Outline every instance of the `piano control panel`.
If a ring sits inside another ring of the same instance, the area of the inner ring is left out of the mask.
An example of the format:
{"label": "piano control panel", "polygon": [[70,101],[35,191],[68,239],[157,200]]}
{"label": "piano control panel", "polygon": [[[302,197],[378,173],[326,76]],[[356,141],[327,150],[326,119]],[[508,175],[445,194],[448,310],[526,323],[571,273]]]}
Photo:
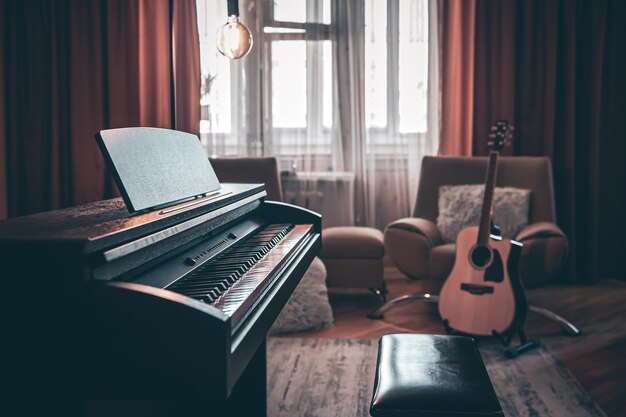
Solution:
{"label": "piano control panel", "polygon": [[169,259],[156,267],[145,272],[130,280],[133,282],[165,289],[204,265],[232,246],[243,241],[263,227],[266,223],[262,218],[249,218],[225,230],[215,233],[210,233],[198,243]]}

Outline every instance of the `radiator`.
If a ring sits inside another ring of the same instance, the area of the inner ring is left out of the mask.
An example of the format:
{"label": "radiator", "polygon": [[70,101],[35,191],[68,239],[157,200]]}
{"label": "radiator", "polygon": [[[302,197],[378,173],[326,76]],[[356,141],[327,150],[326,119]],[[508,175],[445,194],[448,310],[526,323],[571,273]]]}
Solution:
{"label": "radiator", "polygon": [[354,226],[354,174],[349,172],[282,172],[281,178],[284,200],[285,202],[300,206],[322,214],[322,227],[343,226]]}

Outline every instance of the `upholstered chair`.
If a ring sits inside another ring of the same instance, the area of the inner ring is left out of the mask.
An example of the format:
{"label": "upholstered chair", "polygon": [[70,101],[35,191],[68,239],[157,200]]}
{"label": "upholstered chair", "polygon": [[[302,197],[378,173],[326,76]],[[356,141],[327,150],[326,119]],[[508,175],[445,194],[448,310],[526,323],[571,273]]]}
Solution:
{"label": "upholstered chair", "polygon": [[[488,158],[476,157],[425,157],[423,161],[416,203],[412,217],[398,220],[388,225],[385,232],[385,245],[386,251],[400,271],[414,279],[444,280],[449,274],[455,261],[455,244],[443,242],[437,223],[439,195],[439,187],[445,185],[484,184]],[[552,282],[560,272],[568,251],[568,242],[566,236],[556,224],[551,164],[547,157],[501,157],[498,161],[496,187],[512,187],[531,190],[528,224],[517,233],[515,239],[524,244],[520,265],[520,276],[526,288],[536,287]]]}
{"label": "upholstered chair", "polygon": [[266,188],[267,196],[267,200],[278,201],[283,201],[283,196],[276,158],[266,157],[251,158],[215,158],[210,160],[212,166],[219,180],[223,182],[244,183],[264,183]]}
{"label": "upholstered chair", "polygon": [[[400,219],[389,224],[385,231],[385,251],[399,270],[412,279],[426,279],[437,280],[443,283],[451,271],[455,260],[455,243],[444,243],[437,223],[439,202],[439,187],[448,185],[483,184],[486,176],[487,157],[423,157],[417,199],[412,217]],[[568,251],[568,240],[556,223],[554,196],[551,163],[548,157],[500,157],[498,161],[496,187],[512,187],[531,190],[528,218],[528,224],[513,237],[523,244],[520,266],[520,276],[526,288],[541,286],[552,282],[561,270]],[[368,316],[377,319],[383,318],[385,312],[398,305],[415,301],[438,302],[437,294],[409,294],[392,299]],[[577,336],[582,334],[572,323],[548,310],[530,304],[529,310],[557,323],[568,335]]]}

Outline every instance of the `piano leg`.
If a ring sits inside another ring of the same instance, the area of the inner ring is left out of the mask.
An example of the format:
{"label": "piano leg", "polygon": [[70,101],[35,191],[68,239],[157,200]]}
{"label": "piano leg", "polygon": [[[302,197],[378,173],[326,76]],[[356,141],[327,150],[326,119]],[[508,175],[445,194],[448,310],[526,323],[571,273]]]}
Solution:
{"label": "piano leg", "polygon": [[228,400],[222,406],[223,413],[215,413],[215,415],[247,416],[251,417],[256,416],[261,416],[265,417],[267,414],[267,394],[266,349],[266,340],[264,339],[257,351],[251,360],[235,386]]}
{"label": "piano leg", "polygon": [[264,339],[234,387],[229,398],[223,402],[209,401],[198,398],[193,401],[178,404],[172,416],[217,417],[229,416],[256,417],[266,417],[267,413],[266,342]]}

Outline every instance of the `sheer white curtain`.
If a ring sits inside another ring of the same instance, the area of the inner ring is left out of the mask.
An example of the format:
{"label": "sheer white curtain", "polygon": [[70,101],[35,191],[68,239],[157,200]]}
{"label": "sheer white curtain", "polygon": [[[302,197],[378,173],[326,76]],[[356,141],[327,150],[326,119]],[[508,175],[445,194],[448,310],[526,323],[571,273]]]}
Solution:
{"label": "sheer white curtain", "polygon": [[338,66],[337,77],[341,130],[344,150],[349,157],[347,162],[355,172],[355,220],[357,224],[382,228],[393,220],[410,215],[415,199],[422,156],[436,154],[439,134],[439,98],[436,0],[349,0],[336,3],[337,56]]}
{"label": "sheer white curtain", "polygon": [[[200,43],[201,71],[201,106],[200,139],[208,155],[212,157],[247,156],[261,156],[263,152],[261,140],[259,115],[257,109],[261,109],[260,100],[260,89],[258,79],[259,65],[257,64],[259,52],[255,46],[248,56],[242,60],[231,61],[219,53],[216,47],[216,32],[227,21],[227,2],[223,0],[196,0]],[[246,24],[254,33],[257,29],[256,20],[245,7],[241,7],[242,16]]]}
{"label": "sheer white curtain", "polygon": [[338,126],[334,119],[337,111],[336,87],[333,76],[335,64],[333,49],[335,35],[332,23],[332,2],[328,0],[278,0],[268,5],[263,26],[264,116],[263,142],[266,154],[276,156],[285,173],[282,177],[285,201],[323,213],[324,227],[353,223],[353,175],[345,170]]}
{"label": "sheer white curtain", "polygon": [[426,154],[436,154],[439,132],[436,27],[436,0],[278,0],[263,2],[248,2],[240,0],[243,20],[253,31],[255,41],[252,53],[240,61],[227,61],[214,48],[214,33],[226,17],[225,0],[198,0],[203,74],[218,74],[203,98],[202,141],[210,155],[276,156],[283,173],[285,200],[323,213],[325,226],[358,224],[382,228],[390,221],[409,215],[414,202],[421,159]]}

